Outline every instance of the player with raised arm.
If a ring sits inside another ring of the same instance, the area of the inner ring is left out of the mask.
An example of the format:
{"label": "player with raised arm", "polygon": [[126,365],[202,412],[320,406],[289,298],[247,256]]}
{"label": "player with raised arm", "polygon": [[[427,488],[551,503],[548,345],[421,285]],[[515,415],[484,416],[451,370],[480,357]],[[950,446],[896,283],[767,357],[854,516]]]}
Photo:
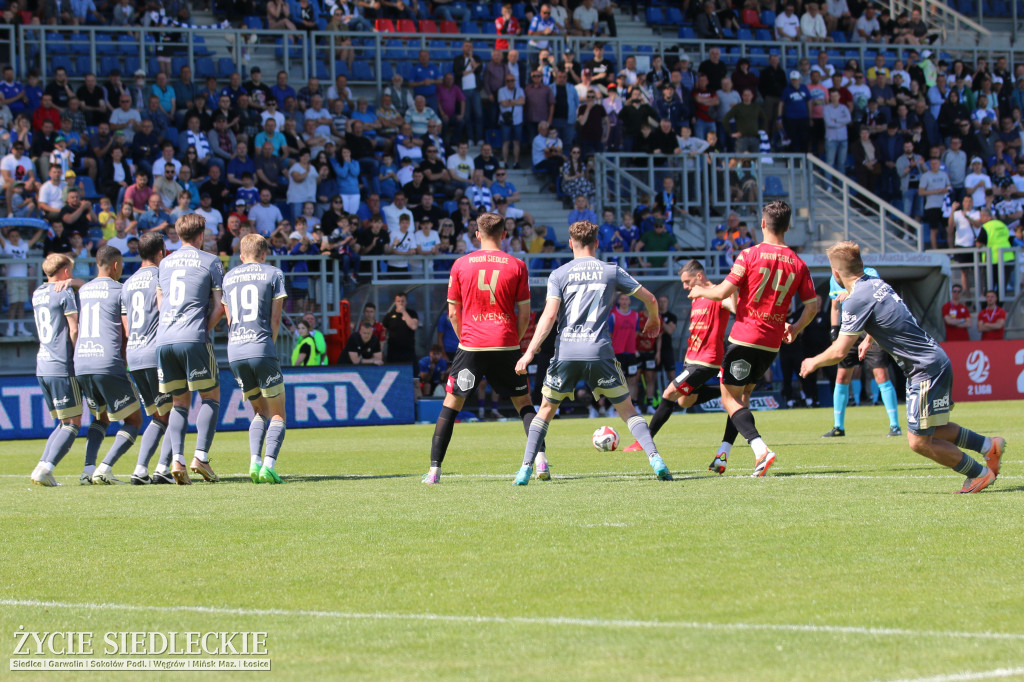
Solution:
{"label": "player with raised arm", "polygon": [[[246,234],[240,241],[239,250],[242,264],[232,269],[224,277],[222,298],[229,324],[227,352],[231,370],[246,400],[251,402],[254,413],[249,430],[250,452],[250,477],[254,483],[280,484],[284,482],[274,469],[285,436],[286,424],[284,381],[277,354],[276,342],[280,327],[284,300],[287,296],[283,274],[279,268],[264,263],[271,246],[261,234]],[[266,458],[262,457],[264,441],[266,445]]]}
{"label": "player with raised arm", "polygon": [[[829,248],[827,253],[834,277],[841,283],[849,294],[843,305],[842,324],[838,338],[823,353],[802,362],[800,373],[804,377],[823,367],[840,363],[864,332],[870,336],[859,344],[862,356],[872,340],[889,353],[907,377],[907,435],[910,448],[915,452],[964,475],[966,479],[959,493],[977,493],[991,484],[1000,473],[1000,461],[1006,447],[1005,438],[980,435],[949,421],[952,404],[953,369],[947,354],[918,324],[904,302],[886,281],[865,275],[859,246],[853,241],[841,241]],[[959,449],[965,448],[983,454],[987,467]]]}
{"label": "player with raised arm", "polygon": [[[481,249],[461,257],[452,265],[447,296],[449,318],[459,339],[458,349],[450,366],[445,399],[433,434],[430,456],[430,469],[423,479],[425,484],[437,484],[440,479],[441,466],[451,439],[456,416],[479,383],[485,378],[495,392],[508,395],[521,418],[528,435],[537,412],[530,400],[528,379],[517,375],[516,368],[521,339],[529,324],[530,300],[528,271],[524,262],[501,251],[500,242],[504,234],[504,219],[495,213],[483,213],[476,220]],[[547,462],[541,453],[537,477],[546,480],[550,478]]]}
{"label": "player with raised arm", "polygon": [[574,395],[577,382],[582,379],[588,384],[596,397],[606,396],[641,444],[659,480],[673,480],[655,445],[646,421],[637,413],[619,363],[615,359],[609,327],[611,311],[619,294],[624,293],[640,299],[645,305],[648,319],[643,331],[651,336],[660,330],[660,318],[656,298],[622,268],[595,258],[598,227],[589,221],[577,221],[570,226],[568,236],[575,259],[554,271],[549,277],[545,307],[528,348],[516,364],[516,372],[524,376],[539,348],[558,322],[555,355],[547,370],[542,391],[544,401],[530,427],[522,466],[515,479],[515,485],[528,485],[536,455],[560,403]]}
{"label": "player with raised arm", "polygon": [[142,425],[142,417],[137,392],[127,373],[124,352],[127,324],[121,305],[122,286],[119,281],[123,270],[123,256],[115,246],[103,246],[98,249],[96,255],[97,277],[79,288],[80,311],[79,316],[80,324],[74,359],[79,384],[94,420],[90,430],[96,427],[101,436],[96,443],[97,449],[111,421],[122,421],[113,444],[104,459],[91,476],[91,484],[122,484],[121,480],[112,475],[111,468],[134,443]]}
{"label": "player with raised arm", "polygon": [[[785,234],[789,229],[792,212],[788,203],[773,200],[762,211],[763,242],[740,252],[724,282],[714,286],[694,286],[688,295],[692,299],[704,298],[721,301],[738,292],[736,319],[729,336],[730,344],[723,359],[722,404],[730,418],[718,460],[731,443],[730,431],[734,429],[745,437],[756,455],[753,477],[763,477],[778,458],[762,439],[749,406],[750,395],[777,355],[782,342],[790,343],[813,319],[819,304],[807,266],[785,243]],[[785,320],[792,300],[797,294],[805,307],[800,318],[792,326]]]}
{"label": "player with raised arm", "polygon": [[196,419],[197,431],[197,444],[189,469],[211,483],[220,480],[209,464],[209,454],[216,428],[220,405],[219,370],[208,334],[223,314],[221,299],[223,267],[218,256],[202,251],[206,221],[201,215],[189,214],[178,218],[175,227],[183,246],[163,259],[159,266],[160,322],[157,337],[157,353],[159,392],[171,394],[173,404],[165,437],[170,439],[172,457],[171,474],[179,485],[191,485],[183,454],[192,391],[199,392],[202,400]]}
{"label": "player with raised arm", "polygon": [[62,485],[56,481],[52,473],[55,467],[70,450],[81,427],[82,398],[73,363],[74,348],[78,337],[78,304],[74,291],[68,287],[74,262],[65,254],[53,253],[46,257],[41,267],[48,280],[32,293],[34,317],[40,345],[37,355],[37,379],[41,387],[45,404],[51,415],[58,423],[48,439],[39,462],[31,474],[31,480],[34,484],[48,487]]}
{"label": "player with raised arm", "polygon": [[[887,413],[889,424],[888,437],[902,436],[897,414],[897,398],[895,389],[889,377],[888,367],[889,359],[886,353],[876,344],[870,344],[865,353],[859,354],[859,344],[854,344],[847,355],[840,361],[837,373],[833,399],[834,427],[822,436],[824,438],[845,437],[845,414],[847,410],[852,383],[855,395],[860,392],[861,381],[854,379],[854,371],[859,362],[863,361],[865,369],[871,370],[878,385],[880,394]],[[830,335],[833,343],[839,335],[842,306],[849,293],[833,275],[830,279],[831,319]],[[865,266],[864,271],[867,276],[878,278],[878,272],[873,268]]]}
{"label": "player with raised arm", "polygon": [[[694,299],[690,314],[689,335],[683,369],[663,391],[662,399],[649,425],[652,437],[656,435],[671,416],[676,404],[685,408],[720,397],[721,393],[719,386],[704,385],[719,374],[724,354],[724,341],[730,313],[736,313],[736,295],[722,301],[713,301],[706,299]],[[709,286],[703,265],[698,260],[690,260],[680,269],[680,280],[685,290],[690,290],[696,286]],[[720,474],[725,472],[727,457],[717,457],[708,468]],[[625,448],[626,452],[642,451],[642,446],[637,441]]]}
{"label": "player with raised arm", "polygon": [[[166,252],[162,233],[152,232],[142,236],[139,242],[139,254],[142,260],[141,267],[124,284],[121,291],[122,313],[127,323],[126,358],[130,374],[136,385],[144,410],[152,418],[142,435],[136,467],[130,479],[132,485],[161,484],[175,484],[170,472],[170,441],[164,437],[172,402],[171,395],[159,391],[156,344],[160,316],[159,311],[158,268]],[[158,464],[151,478],[148,468],[150,460],[163,441],[163,446]]]}

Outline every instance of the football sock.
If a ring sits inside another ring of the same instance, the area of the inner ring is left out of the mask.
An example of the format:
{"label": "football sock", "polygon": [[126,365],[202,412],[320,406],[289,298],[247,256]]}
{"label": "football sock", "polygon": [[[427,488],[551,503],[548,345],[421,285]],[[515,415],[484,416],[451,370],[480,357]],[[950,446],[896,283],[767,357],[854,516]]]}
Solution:
{"label": "football sock", "polygon": [[768,447],[760,437],[758,437],[749,442],[749,444],[755,453],[756,457],[760,458],[769,451]]}
{"label": "football sock", "polygon": [[183,459],[182,454],[184,450],[185,434],[186,434],[188,415],[188,408],[183,406],[174,406],[170,413],[165,438],[165,442],[170,442],[170,451],[174,457]]}
{"label": "football sock", "polygon": [[697,395],[698,395],[697,404],[701,404],[721,397],[721,390],[719,385],[709,386],[704,385],[699,389]]}
{"label": "football sock", "polygon": [[[530,425],[536,416],[536,411],[533,405],[531,404],[524,407],[519,413],[520,416],[523,422],[524,430],[527,436],[529,436]],[[543,440],[539,446],[538,452],[545,452],[545,444]]]}
{"label": "football sock", "polygon": [[79,427],[73,424],[65,424],[60,427],[61,433],[56,436],[49,453],[48,464],[56,466],[70,450],[78,434]]}
{"label": "football sock", "polygon": [[145,466],[137,464],[132,476],[143,477],[148,476],[148,468]]}
{"label": "football sock", "polygon": [[718,455],[724,455],[727,457],[731,453],[731,449],[734,443],[725,442],[723,441],[719,448]]}
{"label": "football sock", "polygon": [[984,473],[985,467],[981,464],[965,453],[962,453],[961,461],[954,467],[955,471],[964,475],[968,478],[978,478]]}
{"label": "football sock", "polygon": [[114,442],[102,463],[109,468],[113,466],[119,459],[126,452],[134,445],[139,429],[138,425],[123,424],[116,435]]}
{"label": "football sock", "polygon": [[148,471],[148,466],[150,461],[161,441],[166,429],[166,425],[153,418],[143,432],[137,462],[137,467],[140,467]]}
{"label": "football sock", "polygon": [[48,462],[51,450],[52,450],[53,444],[57,439],[64,425],[59,423],[57,425],[48,438],[39,461],[42,462]]}
{"label": "football sock", "polygon": [[541,418],[535,417],[531,422],[526,445],[523,462],[523,466],[532,466],[542,443],[545,439],[549,424]]}
{"label": "football sock", "polygon": [[853,379],[851,382],[851,392],[854,400],[855,406],[859,406],[860,404],[862,392],[862,381],[859,379]]}
{"label": "football sock", "polygon": [[671,416],[674,408],[676,404],[672,401],[663,399],[657,407],[649,425],[649,429],[652,436],[656,435]]}
{"label": "football sock", "polygon": [[835,385],[833,399],[834,425],[836,428],[845,429],[845,413],[848,405],[850,392],[850,385],[844,384],[837,382]]}
{"label": "football sock", "polygon": [[85,467],[95,466],[98,455],[99,449],[105,437],[106,428],[110,424],[103,424],[93,421],[87,431],[86,438]]}
{"label": "football sock", "polygon": [[754,418],[748,407],[742,407],[731,416],[731,420],[737,430],[749,443],[761,437],[756,427]]}
{"label": "football sock", "polygon": [[635,415],[627,420],[627,425],[635,439],[641,446],[649,458],[660,455],[653,440],[652,433],[643,417],[639,415]]}
{"label": "football sock", "polygon": [[260,461],[267,430],[267,423],[261,415],[256,414],[251,422],[248,432],[249,436],[250,456],[251,463]]}
{"label": "football sock", "polygon": [[172,457],[170,440],[171,439],[165,436],[162,441],[160,457],[156,468],[156,472],[161,473],[168,473]]}
{"label": "football sock", "polygon": [[727,445],[731,448],[732,444],[734,444],[738,435],[738,431],[732,418],[727,416],[727,421],[723,436],[723,445]]}
{"label": "football sock", "polygon": [[283,443],[285,437],[286,427],[285,421],[278,419],[272,419],[268,427],[266,434],[266,456],[264,457],[263,466],[273,469]]}
{"label": "football sock", "polygon": [[897,410],[898,402],[895,388],[891,380],[878,385],[881,400],[886,410],[891,428],[899,427],[899,422]]}
{"label": "football sock", "polygon": [[955,443],[957,447],[964,448],[983,454],[989,450],[991,446],[991,439],[963,427],[961,427],[957,435]]}
{"label": "football sock", "polygon": [[874,378],[872,378],[869,387],[872,403],[877,403],[880,398],[880,386]]}
{"label": "football sock", "polygon": [[216,400],[204,399],[198,411],[196,420],[197,434],[196,455],[202,461],[207,461],[206,457],[200,457],[200,452],[204,455],[210,451],[216,430],[220,407],[220,403]]}
{"label": "football sock", "polygon": [[[431,445],[431,451],[430,455],[431,467],[440,467],[445,457],[447,449],[452,436],[455,420],[458,414],[455,409],[448,407],[442,407],[436,423]],[[480,409],[483,410],[482,402]]]}

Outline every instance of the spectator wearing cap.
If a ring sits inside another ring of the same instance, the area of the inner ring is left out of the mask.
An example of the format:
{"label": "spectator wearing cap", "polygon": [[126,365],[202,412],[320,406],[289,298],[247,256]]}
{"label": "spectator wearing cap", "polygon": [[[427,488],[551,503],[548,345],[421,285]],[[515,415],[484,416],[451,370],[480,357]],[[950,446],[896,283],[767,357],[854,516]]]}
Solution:
{"label": "spectator wearing cap", "polygon": [[800,83],[801,76],[799,71],[794,70],[789,73],[789,85],[784,89],[779,106],[778,115],[782,120],[784,129],[790,140],[789,152],[794,153],[806,153],[808,149],[811,99],[809,89]]}
{"label": "spectator wearing cap", "polygon": [[993,184],[989,175],[984,170],[983,165],[983,161],[980,157],[976,156],[971,159],[970,166],[970,171],[965,178],[964,182],[965,194],[971,196],[973,201],[973,205],[979,210],[989,205],[988,198],[992,195]]}

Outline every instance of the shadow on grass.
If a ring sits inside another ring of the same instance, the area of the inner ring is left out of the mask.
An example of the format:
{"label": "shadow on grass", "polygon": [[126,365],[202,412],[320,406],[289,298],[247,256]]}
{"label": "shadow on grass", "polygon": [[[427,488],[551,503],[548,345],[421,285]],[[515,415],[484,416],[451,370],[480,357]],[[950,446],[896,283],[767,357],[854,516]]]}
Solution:
{"label": "shadow on grass", "polygon": [[[363,475],[354,474],[348,475],[296,475],[284,474],[280,475],[286,483],[309,482],[313,483],[344,480],[349,481],[384,479],[418,478],[422,475],[414,474],[397,474]],[[221,476],[219,484],[245,484],[252,485],[251,479],[247,476]]]}
{"label": "shadow on grass", "polygon": [[810,472],[806,471],[795,471],[771,472],[768,477],[782,478],[787,477],[808,478],[812,478],[816,476],[829,475],[856,474],[864,474],[863,470],[826,469],[825,469]]}

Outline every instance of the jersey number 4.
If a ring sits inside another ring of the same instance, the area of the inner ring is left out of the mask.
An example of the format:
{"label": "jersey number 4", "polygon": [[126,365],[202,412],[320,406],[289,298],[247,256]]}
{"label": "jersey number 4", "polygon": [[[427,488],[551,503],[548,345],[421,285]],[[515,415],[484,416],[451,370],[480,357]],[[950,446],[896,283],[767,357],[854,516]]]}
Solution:
{"label": "jersey number 4", "polygon": [[[780,270],[775,272],[774,281],[771,288],[778,293],[774,300],[776,305],[781,305],[785,299],[788,292],[792,285],[795,278],[795,273],[789,273],[784,285],[782,281],[783,272]],[[771,270],[765,266],[758,269],[761,276],[761,280],[755,292],[753,299],[754,302],[759,302],[771,277]]]}
{"label": "jersey number 4", "polygon": [[496,290],[500,274],[500,270],[494,270],[490,272],[490,282],[486,281],[485,270],[478,270],[477,287],[479,290],[488,292],[490,297],[490,305],[496,305]]}

